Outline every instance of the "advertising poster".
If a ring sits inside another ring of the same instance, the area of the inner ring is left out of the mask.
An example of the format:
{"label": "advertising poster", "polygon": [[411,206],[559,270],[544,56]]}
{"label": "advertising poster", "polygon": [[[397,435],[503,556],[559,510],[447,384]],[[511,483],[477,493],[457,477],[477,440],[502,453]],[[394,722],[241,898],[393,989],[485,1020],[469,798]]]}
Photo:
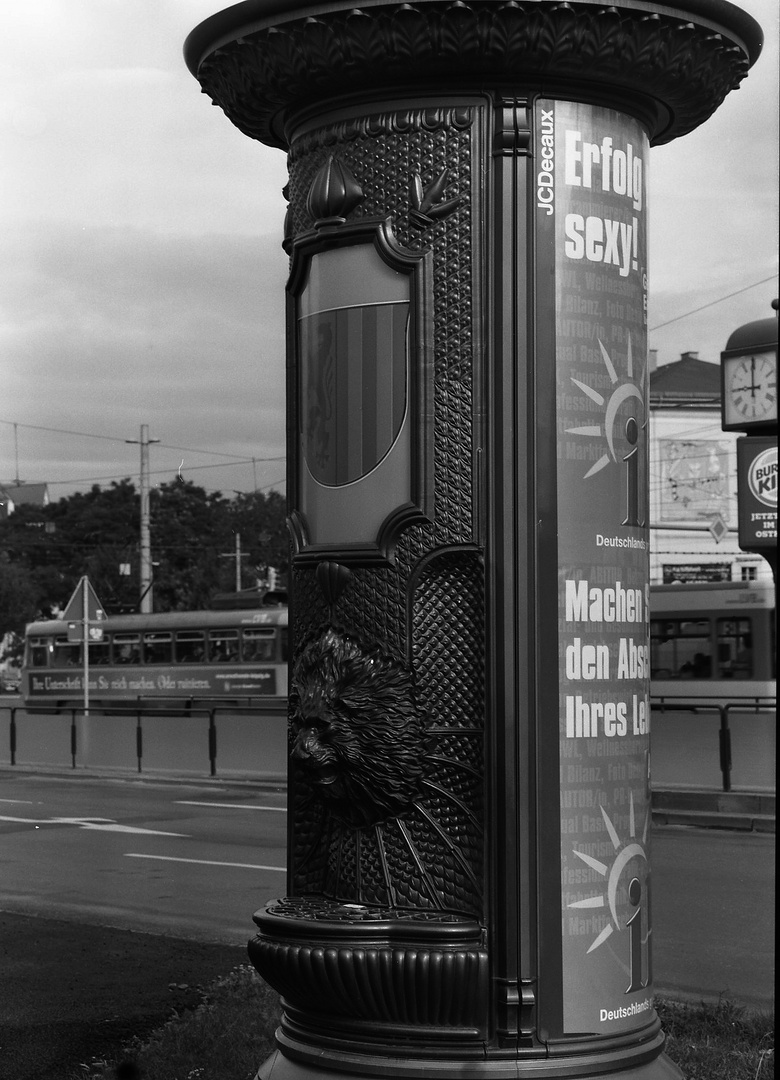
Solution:
{"label": "advertising poster", "polygon": [[659,443],[661,475],[660,517],[662,522],[709,522],[718,512],[727,523],[729,518],[731,456],[729,442],[721,440],[660,439]]}
{"label": "advertising poster", "polygon": [[762,553],[777,547],[778,495],[778,455],[777,440],[770,437],[751,436],[742,438],[737,442],[738,464],[738,491],[739,543],[742,550]]}
{"label": "advertising poster", "polygon": [[558,646],[563,1032],[567,1033],[621,1034],[647,1025],[653,1017],[650,953],[649,629],[648,430],[646,195],[648,144],[643,128],[631,118],[611,109],[566,102],[542,101],[537,104],[536,207],[539,282],[554,280],[557,459],[558,579]]}
{"label": "advertising poster", "polygon": [[[143,672],[135,668],[130,673],[115,669],[106,671],[91,667],[88,682],[89,694],[111,698],[139,697],[148,695],[159,697],[196,694],[200,696],[217,698],[227,694],[276,695],[276,672],[273,668],[248,670],[227,668],[214,671],[199,669],[196,674],[185,674],[173,667],[165,667]],[[84,695],[84,677],[82,673],[48,672],[29,670],[29,693],[36,697],[63,698]]]}

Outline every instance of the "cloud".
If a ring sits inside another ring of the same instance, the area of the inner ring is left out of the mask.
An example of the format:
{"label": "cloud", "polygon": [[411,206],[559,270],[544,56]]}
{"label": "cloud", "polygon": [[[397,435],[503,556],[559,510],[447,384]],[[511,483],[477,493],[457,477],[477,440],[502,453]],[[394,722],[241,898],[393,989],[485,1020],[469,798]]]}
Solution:
{"label": "cloud", "polygon": [[[3,303],[0,337],[7,358],[2,419],[123,439],[135,437],[140,423],[147,423],[165,444],[257,458],[284,455],[284,355],[283,316],[285,260],[272,236],[162,236],[151,231],[107,227],[87,229],[54,224],[18,231],[7,239],[13,269],[2,283]],[[78,450],[69,460],[66,452],[55,474],[78,465]],[[189,459],[199,466],[216,460],[205,455]],[[175,469],[182,455],[162,455]]]}
{"label": "cloud", "polygon": [[[137,475],[138,447],[125,445],[145,423],[162,442],[152,450],[152,468],[178,469],[207,486],[243,490],[281,478],[283,465],[253,466],[250,459],[284,454],[284,282],[288,266],[280,247],[284,216],[285,155],[246,138],[214,107],[185,67],[181,48],[190,29],[224,5],[208,0],[39,0],[4,6],[0,64],[0,219],[4,240],[0,256],[0,342],[4,359],[0,423],[0,479],[12,478],[15,468],[15,424],[23,479],[58,481],[103,475]],[[667,361],[690,349],[716,361],[730,332],[749,319],[767,317],[777,279],[691,316],[686,313],[777,272],[777,0],[739,0],[765,26],[765,52],[744,83],[699,130],[649,155],[650,327],[687,316],[650,334],[650,345]],[[165,444],[246,456],[250,466],[197,470],[230,459],[165,450]],[[42,430],[58,428],[104,436],[101,441]]]}
{"label": "cloud", "polygon": [[[717,362],[731,332],[744,323],[772,316],[770,301],[778,295],[777,269],[778,189],[778,10],[774,0],[749,0],[740,4],[762,24],[765,34],[764,51],[738,90],[732,92],[708,121],[684,138],[651,151],[649,178],[649,328],[675,321],[650,334],[650,347],[658,349],[661,360],[673,361],[685,350],[699,351],[701,358]],[[730,298],[732,293],[768,278],[772,279]],[[711,302],[701,313],[686,314]]]}

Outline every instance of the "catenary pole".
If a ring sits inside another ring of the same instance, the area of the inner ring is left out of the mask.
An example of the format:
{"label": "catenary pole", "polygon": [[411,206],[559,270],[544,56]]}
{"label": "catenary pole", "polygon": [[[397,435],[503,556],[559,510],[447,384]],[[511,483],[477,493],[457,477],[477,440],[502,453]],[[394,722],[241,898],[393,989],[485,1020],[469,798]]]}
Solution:
{"label": "catenary pole", "polygon": [[151,613],[153,609],[152,570],[150,539],[150,488],[149,445],[160,441],[156,439],[150,439],[148,433],[148,425],[143,424],[140,428],[140,440],[125,440],[130,444],[140,444],[140,593],[139,608],[142,613]]}

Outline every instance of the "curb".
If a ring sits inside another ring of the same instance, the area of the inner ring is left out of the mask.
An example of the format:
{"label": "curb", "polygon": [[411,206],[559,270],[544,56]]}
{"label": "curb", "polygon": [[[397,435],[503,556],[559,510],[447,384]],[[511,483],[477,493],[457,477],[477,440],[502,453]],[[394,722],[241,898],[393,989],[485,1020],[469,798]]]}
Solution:
{"label": "curb", "polygon": [[775,817],[752,817],[748,815],[734,815],[691,811],[653,810],[652,819],[654,826],[684,826],[774,834],[776,830]]}
{"label": "curb", "polygon": [[660,789],[652,791],[652,817],[654,825],[678,825],[769,833],[776,833],[775,795],[771,793],[727,792],[712,790],[691,791],[671,789]]}
{"label": "curb", "polygon": [[[652,793],[652,821],[655,826],[685,826],[772,834],[776,833],[775,794],[763,793],[654,789]],[[287,777],[277,773],[209,776],[198,773],[172,773],[150,770],[139,773],[121,770],[77,768],[37,765],[13,765],[0,762],[0,778],[10,778],[16,775],[34,775],[47,778],[91,780],[108,780],[129,783],[156,783],[185,786],[202,786],[215,789],[227,787],[259,790],[281,794],[287,791]]]}
{"label": "curb", "polygon": [[168,773],[163,771],[147,770],[140,773],[120,770],[60,767],[54,766],[0,763],[0,778],[7,779],[22,775],[50,779],[107,780],[125,783],[154,783],[183,786],[236,787],[270,790],[280,793],[286,792],[287,784],[286,776],[275,774],[218,775],[212,776],[199,773]]}

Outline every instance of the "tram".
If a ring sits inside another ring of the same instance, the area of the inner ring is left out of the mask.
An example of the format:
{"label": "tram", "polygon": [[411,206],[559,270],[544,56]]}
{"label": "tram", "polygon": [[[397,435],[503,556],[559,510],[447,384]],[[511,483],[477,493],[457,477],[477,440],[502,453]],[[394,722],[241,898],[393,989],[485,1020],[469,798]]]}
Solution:
{"label": "tram", "polygon": [[756,581],[651,586],[651,693],[656,697],[673,696],[736,699],[772,699],[776,698],[775,596],[773,583]]}
{"label": "tram", "polygon": [[655,790],[734,791],[765,794],[776,790],[776,712],[775,599],[773,583],[751,582],[651,586],[651,743],[652,783]]}
{"label": "tram", "polygon": [[[287,697],[288,611],[286,605],[251,609],[116,615],[90,625],[87,664],[89,700],[94,705],[189,702],[240,702]],[[84,661],[83,642],[70,640],[67,621],[47,620],[30,623],[26,628],[21,693],[25,707],[78,705],[84,703]]]}

